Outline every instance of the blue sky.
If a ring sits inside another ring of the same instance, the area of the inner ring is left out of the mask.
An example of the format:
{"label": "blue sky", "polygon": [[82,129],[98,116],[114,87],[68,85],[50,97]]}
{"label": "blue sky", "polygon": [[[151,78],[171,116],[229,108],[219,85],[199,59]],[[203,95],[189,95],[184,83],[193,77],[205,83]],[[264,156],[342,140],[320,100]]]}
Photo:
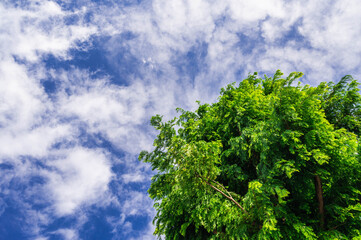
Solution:
{"label": "blue sky", "polygon": [[361,4],[356,0],[312,1],[174,0],[154,0],[52,1],[48,0],[28,1],[1,0],[0,5],[0,221],[0,239],[33,239],[37,240],[56,239],[154,239],[152,220],[155,213],[152,200],[146,195],[152,173],[149,165],[138,162],[137,157],[141,150],[151,150],[156,133],[149,125],[150,117],[158,113],[169,119],[176,115],[175,107],[194,110],[197,102],[213,102],[217,99],[220,88],[229,83],[240,81],[253,72],[271,75],[279,68],[286,74],[295,71],[304,72],[303,83],[315,85],[323,81],[337,81],[348,73],[361,80]]}

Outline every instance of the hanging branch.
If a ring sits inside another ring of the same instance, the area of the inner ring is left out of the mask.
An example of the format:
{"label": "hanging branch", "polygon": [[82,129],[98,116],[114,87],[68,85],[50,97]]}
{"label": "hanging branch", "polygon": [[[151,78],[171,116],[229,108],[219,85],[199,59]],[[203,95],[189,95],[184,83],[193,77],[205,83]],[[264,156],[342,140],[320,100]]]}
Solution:
{"label": "hanging branch", "polygon": [[227,193],[230,198],[232,198],[231,193],[230,195],[230,191],[229,193],[226,188],[221,184],[218,182],[214,180],[211,180],[211,181],[219,186],[223,189],[223,191]]}
{"label": "hanging branch", "polygon": [[[231,201],[245,213],[248,214],[248,212],[235,200],[233,198],[229,193],[227,190],[226,190],[229,195],[225,194],[224,192],[208,182],[206,179],[201,176],[197,174],[195,175],[200,178],[208,185],[215,190],[220,193],[225,197]],[[223,186],[221,187],[225,189]],[[218,184],[220,185],[219,182]]]}

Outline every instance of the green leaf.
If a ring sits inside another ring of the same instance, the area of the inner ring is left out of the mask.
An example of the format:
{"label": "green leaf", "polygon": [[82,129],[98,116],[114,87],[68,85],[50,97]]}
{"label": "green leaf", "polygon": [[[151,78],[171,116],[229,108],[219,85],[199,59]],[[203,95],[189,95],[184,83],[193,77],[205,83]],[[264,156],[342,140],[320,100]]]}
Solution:
{"label": "green leaf", "polygon": [[180,232],[182,236],[185,236],[186,234],[186,230],[191,223],[192,222],[187,222],[183,224],[182,223]]}

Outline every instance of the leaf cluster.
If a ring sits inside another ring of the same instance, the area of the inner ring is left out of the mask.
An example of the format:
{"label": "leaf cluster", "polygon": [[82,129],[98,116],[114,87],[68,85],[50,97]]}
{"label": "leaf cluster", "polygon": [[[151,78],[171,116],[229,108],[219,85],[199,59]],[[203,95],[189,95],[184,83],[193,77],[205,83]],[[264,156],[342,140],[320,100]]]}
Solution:
{"label": "leaf cluster", "polygon": [[[156,227],[155,234],[170,239],[355,239],[361,235],[361,178],[360,145],[358,139],[361,129],[361,100],[357,81],[346,75],[339,83],[322,83],[315,87],[294,83],[303,73],[291,73],[287,78],[282,78],[282,73],[278,70],[273,77],[260,78],[257,73],[250,75],[236,86],[232,84],[221,90],[221,95],[216,103],[199,105],[198,109],[194,112],[178,109],[180,116],[164,123],[159,115],[152,117],[151,124],[160,132],[154,142],[154,150],[150,152],[143,151],[139,156],[140,160],[150,163],[157,174],[153,176],[149,193],[151,198],[155,200],[156,215],[154,221]],[[320,185],[314,180],[319,178]]]}

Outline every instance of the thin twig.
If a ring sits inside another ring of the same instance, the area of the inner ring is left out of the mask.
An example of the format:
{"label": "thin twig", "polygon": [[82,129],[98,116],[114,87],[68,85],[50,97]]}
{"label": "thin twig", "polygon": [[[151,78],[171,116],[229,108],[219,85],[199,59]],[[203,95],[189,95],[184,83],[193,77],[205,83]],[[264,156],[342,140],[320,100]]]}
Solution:
{"label": "thin twig", "polygon": [[244,213],[248,214],[248,212],[235,200],[234,200],[232,196],[228,196],[222,191],[208,182],[207,180],[197,174],[198,177],[202,179],[205,183],[215,190],[220,193],[239,207]]}
{"label": "thin twig", "polygon": [[232,198],[231,194],[230,194],[226,188],[221,184],[214,180],[211,181],[216,184],[217,184],[221,187],[222,187],[224,191],[228,194],[228,196]]}

